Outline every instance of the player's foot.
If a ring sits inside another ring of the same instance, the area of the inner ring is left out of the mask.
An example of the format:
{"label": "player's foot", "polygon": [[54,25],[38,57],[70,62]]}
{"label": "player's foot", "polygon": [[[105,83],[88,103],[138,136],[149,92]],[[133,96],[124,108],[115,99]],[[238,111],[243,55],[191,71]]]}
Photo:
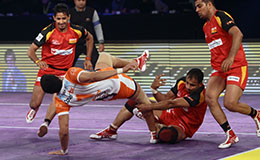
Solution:
{"label": "player's foot", "polygon": [[150,55],[149,54],[149,50],[145,50],[142,55],[135,59],[137,61],[138,65],[138,70],[142,72],[144,72],[146,69],[146,62]]}
{"label": "player's foot", "polygon": [[150,143],[154,144],[158,142],[158,141],[156,137],[156,131],[152,131],[151,133],[150,131]]}
{"label": "player's foot", "polygon": [[96,133],[97,134],[91,134],[90,137],[91,139],[95,139],[100,140],[106,138],[104,139],[109,139],[113,140],[117,139],[117,132],[110,129],[110,126],[105,129],[101,131]]}
{"label": "player's foot", "polygon": [[142,120],[146,120],[145,119],[143,116],[142,112],[139,111],[138,108],[134,108],[133,110],[133,114],[137,117]]}
{"label": "player's foot", "polygon": [[37,133],[39,137],[42,137],[48,133],[48,125],[45,121],[42,125],[41,123],[40,129],[39,127],[38,133]]}
{"label": "player's foot", "polygon": [[27,114],[26,117],[26,122],[28,123],[32,123],[35,118],[37,112],[39,108],[35,109],[33,109],[31,108]]}
{"label": "player's foot", "polygon": [[231,129],[227,131],[226,134],[226,141],[218,146],[218,148],[223,149],[231,147],[231,145],[236,143],[240,140],[239,139],[235,134],[232,129]]}
{"label": "player's foot", "polygon": [[258,109],[256,116],[255,115],[254,120],[256,124],[257,130],[256,131],[257,137],[259,137],[260,139],[260,112]]}

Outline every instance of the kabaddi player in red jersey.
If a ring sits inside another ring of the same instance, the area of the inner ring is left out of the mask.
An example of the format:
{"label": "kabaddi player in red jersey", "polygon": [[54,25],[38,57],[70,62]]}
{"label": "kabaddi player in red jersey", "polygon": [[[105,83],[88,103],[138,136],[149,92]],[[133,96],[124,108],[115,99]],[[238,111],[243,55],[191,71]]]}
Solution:
{"label": "kabaddi player in red jersey", "polygon": [[[42,102],[44,96],[44,92],[40,85],[40,81],[41,77],[45,74],[53,74],[59,76],[64,76],[68,68],[72,67],[75,55],[75,48],[77,41],[81,38],[86,39],[87,51],[87,57],[84,63],[84,67],[91,70],[92,66],[90,59],[92,53],[93,41],[93,36],[82,27],[75,25],[69,23],[70,16],[69,14],[67,5],[60,3],[55,6],[54,10],[54,14],[53,18],[55,22],[44,28],[38,35],[33,42],[30,47],[28,51],[28,55],[33,62],[40,68],[38,73],[32,95],[32,98],[30,104],[30,108],[31,108],[26,117],[27,123],[31,123],[34,119],[37,112]],[[42,56],[41,60],[37,57],[36,52],[42,45],[42,50],[41,54]],[[52,102],[51,105],[55,105]]]}
{"label": "kabaddi player in red jersey", "polygon": [[206,101],[209,106],[211,112],[215,119],[221,127],[225,132],[227,137],[225,142],[219,145],[218,148],[229,148],[233,144],[239,141],[238,137],[236,136],[234,132],[231,128],[225,115],[218,101],[219,96],[225,89],[224,103],[224,107],[232,112],[236,112],[247,115],[251,116],[255,122],[257,127],[257,136],[260,137],[260,112],[251,107],[247,104],[238,101],[242,95],[247,83],[248,75],[247,62],[245,57],[245,53],[243,49],[242,42],[243,35],[240,30],[236,25],[232,17],[228,13],[216,9],[214,4],[214,0],[195,0],[195,5],[196,11],[201,18],[206,20],[206,23],[204,25],[203,30],[205,34],[205,38],[210,50],[211,54],[211,64],[213,69],[214,69],[207,85],[206,94]]}
{"label": "kabaddi player in red jersey", "polygon": [[[135,108],[136,104],[133,100],[129,100],[121,110],[118,114],[116,118],[111,125],[107,128],[97,133],[90,136],[91,139],[101,139],[105,138],[110,139],[117,139],[117,130],[123,123],[131,118],[134,114],[142,118],[142,114],[145,116],[154,116],[152,115],[146,115],[148,111],[153,111],[153,113],[156,118],[156,122],[158,122],[156,126],[157,130],[157,140],[168,143],[175,143],[185,139],[187,137],[192,137],[194,133],[198,130],[201,125],[203,121],[207,106],[205,99],[205,91],[204,86],[202,82],[203,78],[203,72],[199,69],[194,68],[188,72],[186,77],[183,77],[177,80],[176,84],[166,93],[168,94],[163,94],[157,90],[160,86],[165,84],[165,79],[161,79],[161,75],[156,77],[154,81],[151,86],[152,91],[154,96],[158,103],[146,104],[137,105],[138,109]],[[153,141],[149,141],[152,143],[157,143]]]}

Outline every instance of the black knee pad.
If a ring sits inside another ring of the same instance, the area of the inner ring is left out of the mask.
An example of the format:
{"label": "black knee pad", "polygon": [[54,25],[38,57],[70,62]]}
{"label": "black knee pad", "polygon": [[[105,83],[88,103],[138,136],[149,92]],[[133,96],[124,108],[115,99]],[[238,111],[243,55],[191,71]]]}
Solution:
{"label": "black knee pad", "polygon": [[164,143],[169,143],[173,144],[177,142],[178,134],[178,132],[176,128],[171,126],[172,127],[162,127],[159,131],[157,135],[157,137],[159,141],[159,142]]}
{"label": "black knee pad", "polygon": [[133,114],[133,109],[137,107],[136,106],[137,102],[133,100],[131,100],[129,99],[125,104],[125,108],[130,112]]}

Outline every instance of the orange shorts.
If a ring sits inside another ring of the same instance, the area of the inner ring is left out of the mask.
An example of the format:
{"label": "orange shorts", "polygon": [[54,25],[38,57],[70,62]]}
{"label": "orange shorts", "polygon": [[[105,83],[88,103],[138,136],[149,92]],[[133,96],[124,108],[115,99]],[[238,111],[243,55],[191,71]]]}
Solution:
{"label": "orange shorts", "polygon": [[231,84],[239,86],[242,90],[244,90],[246,86],[248,77],[248,68],[247,66],[243,66],[241,67],[236,68],[229,70],[231,71],[223,72],[214,70],[212,74],[211,73],[211,77],[215,76],[219,76],[225,79],[226,80],[226,84],[229,85]]}
{"label": "orange shorts", "polygon": [[46,74],[50,74],[58,76],[64,76],[66,72],[67,71],[53,69],[49,67],[50,68],[45,69],[47,70],[41,70],[41,68],[38,72],[37,77],[35,82],[35,86],[40,86],[40,80],[42,76]]}

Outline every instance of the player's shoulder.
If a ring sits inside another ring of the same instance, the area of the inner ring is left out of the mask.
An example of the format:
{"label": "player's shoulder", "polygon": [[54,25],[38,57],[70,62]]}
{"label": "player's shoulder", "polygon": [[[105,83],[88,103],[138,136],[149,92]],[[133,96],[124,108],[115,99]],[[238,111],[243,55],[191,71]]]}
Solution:
{"label": "player's shoulder", "polygon": [[70,27],[73,29],[80,30],[84,30],[84,27],[83,27],[79,25],[74,24],[70,24]]}
{"label": "player's shoulder", "polygon": [[232,19],[233,19],[231,15],[225,11],[221,10],[217,10],[215,16],[222,18],[223,17],[228,17]]}
{"label": "player's shoulder", "polygon": [[54,30],[55,28],[55,23],[54,22],[50,24],[49,25],[42,29],[42,31],[48,32]]}

